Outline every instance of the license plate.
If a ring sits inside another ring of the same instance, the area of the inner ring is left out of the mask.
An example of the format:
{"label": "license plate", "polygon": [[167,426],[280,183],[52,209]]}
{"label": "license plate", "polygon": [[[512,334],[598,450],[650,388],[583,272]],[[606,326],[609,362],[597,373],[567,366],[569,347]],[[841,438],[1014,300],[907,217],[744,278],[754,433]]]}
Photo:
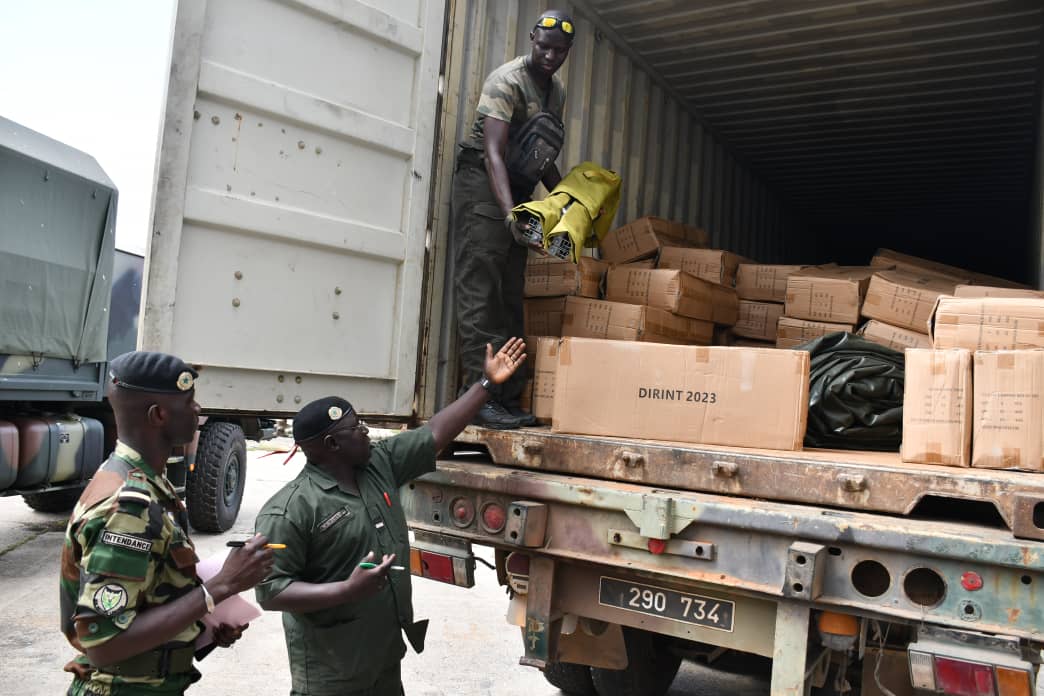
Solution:
{"label": "license plate", "polygon": [[599,597],[600,604],[653,616],[729,632],[733,632],[735,603],[726,600],[679,592],[669,589],[602,576],[600,580]]}

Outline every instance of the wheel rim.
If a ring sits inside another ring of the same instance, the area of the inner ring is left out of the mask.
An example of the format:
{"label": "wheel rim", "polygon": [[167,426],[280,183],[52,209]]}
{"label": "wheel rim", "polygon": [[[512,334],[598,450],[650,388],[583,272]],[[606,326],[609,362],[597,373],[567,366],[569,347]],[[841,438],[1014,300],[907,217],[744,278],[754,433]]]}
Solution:
{"label": "wheel rim", "polygon": [[225,472],[223,497],[225,506],[230,508],[234,505],[237,495],[238,485],[240,477],[240,463],[238,457],[233,454],[230,458]]}

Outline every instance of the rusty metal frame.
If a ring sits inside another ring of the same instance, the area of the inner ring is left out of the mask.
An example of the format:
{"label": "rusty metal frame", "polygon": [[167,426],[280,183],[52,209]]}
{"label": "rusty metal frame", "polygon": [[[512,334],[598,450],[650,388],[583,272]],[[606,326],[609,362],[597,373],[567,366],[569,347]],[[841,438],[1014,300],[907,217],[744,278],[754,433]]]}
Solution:
{"label": "rusty metal frame", "polygon": [[[831,511],[813,507],[677,491],[654,491],[671,500],[667,526],[679,530],[670,541],[697,541],[715,546],[714,559],[700,559],[674,553],[653,554],[639,543],[613,544],[609,529],[640,531],[644,502],[651,493],[647,486],[578,478],[471,462],[441,461],[437,471],[413,482],[413,492],[404,499],[413,528],[438,530],[500,548],[509,547],[502,535],[489,535],[477,526],[450,529],[447,502],[461,495],[473,498],[479,506],[494,500],[507,507],[514,500],[540,501],[548,506],[546,542],[533,556],[550,556],[558,560],[560,578],[565,566],[594,565],[617,569],[658,582],[679,583],[693,591],[719,591],[776,601],[788,599],[785,585],[792,548],[798,542],[826,547],[828,552],[815,560],[816,607],[890,620],[916,622],[1011,635],[1034,641],[1044,640],[1044,606],[1036,600],[1036,587],[1044,581],[1044,544],[1013,540],[1007,531],[950,523],[926,522],[858,512]],[[910,570],[926,567],[945,581],[945,592],[932,607],[913,602],[903,586]],[[857,591],[852,577],[859,563],[873,559],[890,572],[888,587],[876,598]],[[976,572],[986,581],[982,591],[965,590],[959,581],[965,572]],[[816,547],[797,546],[809,552]]]}
{"label": "rusty metal frame", "polygon": [[496,464],[661,487],[909,516],[925,495],[993,504],[1010,530],[1019,538],[1044,540],[1044,530],[1034,524],[1033,511],[1038,504],[1044,504],[1044,476],[1012,471],[960,468],[902,463],[897,455],[829,451],[784,452],[557,434],[540,428],[511,431],[499,431],[470,427],[458,437],[458,447],[482,445]]}

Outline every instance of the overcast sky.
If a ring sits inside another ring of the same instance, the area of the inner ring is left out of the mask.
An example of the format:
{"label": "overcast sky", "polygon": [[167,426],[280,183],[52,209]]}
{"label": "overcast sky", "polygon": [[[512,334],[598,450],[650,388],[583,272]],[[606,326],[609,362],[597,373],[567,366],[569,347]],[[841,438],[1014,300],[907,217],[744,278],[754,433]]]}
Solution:
{"label": "overcast sky", "polygon": [[166,87],[175,0],[0,0],[0,115],[94,156],[118,188],[117,247],[140,253],[144,253],[154,184],[154,172]]}

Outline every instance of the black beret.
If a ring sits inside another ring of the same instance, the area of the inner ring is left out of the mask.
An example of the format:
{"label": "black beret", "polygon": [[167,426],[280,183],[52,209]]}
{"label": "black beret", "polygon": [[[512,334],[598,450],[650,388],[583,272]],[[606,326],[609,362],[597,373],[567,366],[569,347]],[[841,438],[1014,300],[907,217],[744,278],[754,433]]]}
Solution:
{"label": "black beret", "polygon": [[109,370],[112,383],[120,387],[138,391],[174,394],[183,393],[193,389],[198,372],[178,357],[164,353],[140,351],[132,351],[119,356],[110,361]]}
{"label": "black beret", "polygon": [[352,406],[347,400],[340,397],[328,396],[311,402],[302,407],[293,419],[293,432],[295,441],[301,443],[322,436],[344,417],[355,412]]}

